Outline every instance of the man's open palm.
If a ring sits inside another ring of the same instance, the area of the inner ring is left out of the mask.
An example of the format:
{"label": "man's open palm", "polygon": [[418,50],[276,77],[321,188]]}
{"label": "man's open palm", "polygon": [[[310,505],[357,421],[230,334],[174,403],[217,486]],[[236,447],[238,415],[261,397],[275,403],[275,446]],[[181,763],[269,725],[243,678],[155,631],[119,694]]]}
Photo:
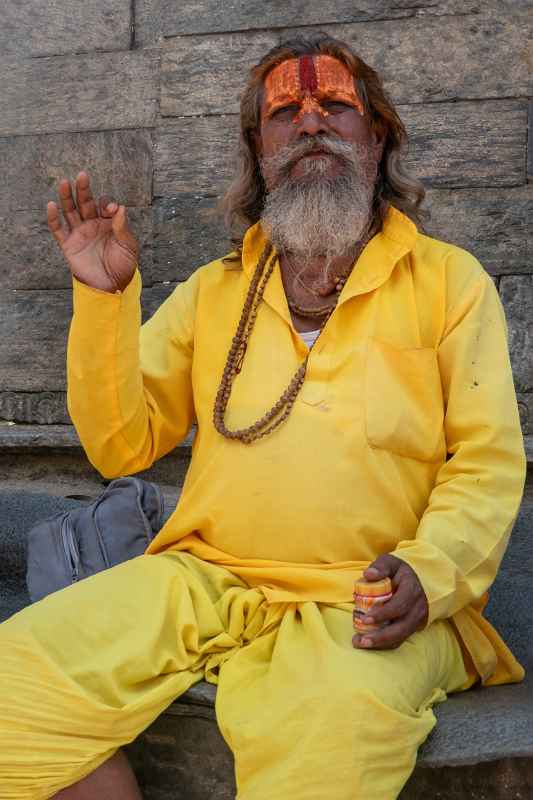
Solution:
{"label": "man's open palm", "polygon": [[57,204],[51,200],[47,205],[47,215],[48,227],[61,248],[73,275],[82,282],[95,288],[110,292],[125,288],[133,276],[139,253],[139,243],[129,228],[125,206],[110,201],[104,194],[96,204],[92,195],[88,173],[81,171],[75,180],[76,198],[75,202],[69,180],[63,179],[59,182],[58,189],[60,203],[65,221],[62,225]]}

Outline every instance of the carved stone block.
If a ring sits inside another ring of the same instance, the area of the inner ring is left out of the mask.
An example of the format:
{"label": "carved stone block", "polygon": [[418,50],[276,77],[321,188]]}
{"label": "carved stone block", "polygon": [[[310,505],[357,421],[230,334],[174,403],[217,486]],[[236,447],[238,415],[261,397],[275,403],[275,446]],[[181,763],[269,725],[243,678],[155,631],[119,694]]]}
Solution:
{"label": "carved stone block", "polygon": [[5,55],[37,57],[94,51],[127,50],[130,45],[130,0],[106,0],[105,4],[95,0],[86,0],[81,3],[66,3],[62,0],[51,0],[27,3],[9,0],[2,4],[2,23],[0,27],[0,51]]}
{"label": "carved stone block", "polygon": [[154,197],[169,197],[182,193],[216,196],[223,192],[233,174],[236,158],[239,129],[238,117],[234,114],[215,117],[203,117],[172,119],[166,119],[158,128],[155,134],[154,163]]}
{"label": "carved stone block", "polygon": [[[452,188],[514,186],[526,183],[525,171],[527,104],[521,100],[489,100],[476,102],[438,103],[406,105],[398,109],[411,141],[406,165],[429,186]],[[183,192],[213,196],[223,192],[234,172],[239,125],[238,116],[208,117],[166,120],[157,132],[154,156],[154,194],[158,197],[169,197]]]}
{"label": "carved stone block", "polygon": [[411,148],[405,163],[430,186],[457,188],[513,186],[526,183],[525,167],[526,145],[527,103],[521,100],[485,100],[477,102],[435,103],[400,106],[398,110],[411,139]]}
{"label": "carved stone block", "polygon": [[[266,4],[258,0],[226,4],[222,4],[216,0],[199,0],[193,3],[181,3],[177,0],[156,0],[159,12],[153,13],[154,0],[139,0],[136,4],[136,41],[142,44],[153,41],[162,36],[174,36],[186,34],[234,31],[261,28],[290,28],[296,21],[305,20],[306,24],[323,26],[342,22],[346,23],[407,17],[458,13],[462,15],[479,10],[479,4],[470,0],[447,0],[437,3],[421,3],[417,0],[404,0],[400,3],[389,0],[359,0],[356,5],[350,0],[325,0],[319,3],[310,3],[303,0],[291,0]],[[290,35],[290,31],[285,31],[284,36]]]}
{"label": "carved stone block", "polygon": [[[392,19],[376,22],[338,23],[334,18],[322,28],[335,37],[348,42],[365,61],[378,70],[386,89],[395,103],[406,104],[462,99],[528,96],[531,91],[530,48],[528,34],[530,19],[527,8],[510,13],[449,16],[443,26],[442,18],[433,14],[405,19]],[[286,30],[282,35],[269,31],[230,33],[232,27],[225,27],[222,34],[206,34],[203,28],[202,35],[163,39],[161,102],[161,114],[181,116],[238,112],[239,98],[247,79],[248,71],[280,40],[305,31],[305,27]],[[221,4],[219,14],[227,21],[227,6]],[[304,21],[306,15],[292,17],[298,22]],[[189,13],[196,16],[196,3]],[[235,4],[238,10],[248,4]],[[181,17],[176,14],[176,28]]]}
{"label": "carved stone block", "polygon": [[174,281],[185,280],[198,267],[229,252],[231,248],[228,237],[221,220],[213,215],[216,199],[187,194],[181,194],[176,197],[159,200],[154,204],[154,233],[152,282],[165,280]]}
{"label": "carved stone block", "polygon": [[143,50],[69,55],[32,59],[0,57],[0,72],[2,79],[0,86],[0,135],[43,133],[148,127],[154,124],[157,107],[159,75],[159,52],[153,48]]}
{"label": "carved stone block", "polygon": [[245,32],[221,36],[212,35],[165,39],[162,43],[161,84],[161,115],[166,116],[192,116],[200,114],[215,114],[234,113],[238,111],[240,96],[248,77],[248,70],[273,47],[279,43],[279,33],[268,31],[251,33]]}
{"label": "carved stone block", "polygon": [[509,332],[509,346],[517,391],[522,393],[533,391],[533,275],[524,275],[522,276],[503,276],[500,281],[499,291],[506,313]]}
{"label": "carved stone block", "polygon": [[512,274],[530,272],[532,268],[533,248],[533,186],[531,184],[514,188],[496,188],[489,191],[481,189],[428,190],[425,205],[431,213],[431,219],[425,226],[425,231],[431,236],[461,246],[477,257],[484,267],[494,275]]}
{"label": "carved stone block", "polygon": [[[53,391],[65,392],[66,387],[66,351],[68,331],[72,314],[72,292],[68,290],[23,291],[6,290],[0,296],[0,391],[34,392]],[[143,322],[147,319],[173,290],[174,285],[160,286],[144,289],[141,298]]]}
{"label": "carved stone block", "polygon": [[[0,215],[21,210],[40,210],[46,220],[46,203],[50,200],[58,201],[57,185],[60,179],[66,178],[73,182],[78,172],[83,169],[89,174],[93,193],[96,198],[105,193],[114,199],[129,206],[147,206],[151,204],[152,160],[152,131],[142,130],[129,130],[90,131],[58,134],[13,136],[0,138],[0,172],[2,179],[0,190]],[[0,237],[4,229],[3,224],[0,228]]]}
{"label": "carved stone block", "polygon": [[34,423],[42,425],[72,424],[66,405],[66,392],[8,392],[0,392],[0,418],[19,423]]}

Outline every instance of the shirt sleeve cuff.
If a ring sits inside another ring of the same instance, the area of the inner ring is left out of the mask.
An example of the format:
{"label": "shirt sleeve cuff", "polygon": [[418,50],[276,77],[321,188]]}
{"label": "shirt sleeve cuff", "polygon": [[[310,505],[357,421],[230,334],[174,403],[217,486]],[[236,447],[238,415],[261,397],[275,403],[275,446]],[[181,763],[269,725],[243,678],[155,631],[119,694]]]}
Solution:
{"label": "shirt sleeve cuff", "polygon": [[142,289],[142,278],[137,266],[130,281],[124,290],[118,290],[114,293],[92,287],[80,281],[72,274],[73,300],[73,311],[78,320],[87,322],[91,326],[101,321],[105,321],[115,314],[119,307],[126,308],[137,307]]}

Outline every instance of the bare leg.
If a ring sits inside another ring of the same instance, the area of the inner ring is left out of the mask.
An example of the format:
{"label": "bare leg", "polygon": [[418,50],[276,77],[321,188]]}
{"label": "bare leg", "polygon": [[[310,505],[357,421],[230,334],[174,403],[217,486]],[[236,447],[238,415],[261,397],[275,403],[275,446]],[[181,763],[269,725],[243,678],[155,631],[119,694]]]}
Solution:
{"label": "bare leg", "polygon": [[62,790],[55,796],[54,800],[118,800],[143,800],[134,774],[124,753],[119,749],[116,754],[89,775],[68,788]]}

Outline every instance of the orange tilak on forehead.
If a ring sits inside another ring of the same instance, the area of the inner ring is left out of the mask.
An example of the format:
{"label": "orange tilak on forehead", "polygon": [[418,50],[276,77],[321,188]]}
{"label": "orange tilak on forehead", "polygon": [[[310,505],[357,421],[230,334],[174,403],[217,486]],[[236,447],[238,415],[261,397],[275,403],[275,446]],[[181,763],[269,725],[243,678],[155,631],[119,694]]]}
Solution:
{"label": "orange tilak on forehead", "polygon": [[265,109],[261,120],[269,119],[279,108],[290,105],[299,105],[300,109],[293,119],[294,124],[298,122],[306,112],[317,111],[325,118],[329,113],[320,105],[324,99],[340,101],[357,108],[360,114],[364,115],[363,105],[355,88],[353,76],[345,65],[337,59],[328,55],[315,56],[307,55],[287,60],[276,66],[265,78]]}

